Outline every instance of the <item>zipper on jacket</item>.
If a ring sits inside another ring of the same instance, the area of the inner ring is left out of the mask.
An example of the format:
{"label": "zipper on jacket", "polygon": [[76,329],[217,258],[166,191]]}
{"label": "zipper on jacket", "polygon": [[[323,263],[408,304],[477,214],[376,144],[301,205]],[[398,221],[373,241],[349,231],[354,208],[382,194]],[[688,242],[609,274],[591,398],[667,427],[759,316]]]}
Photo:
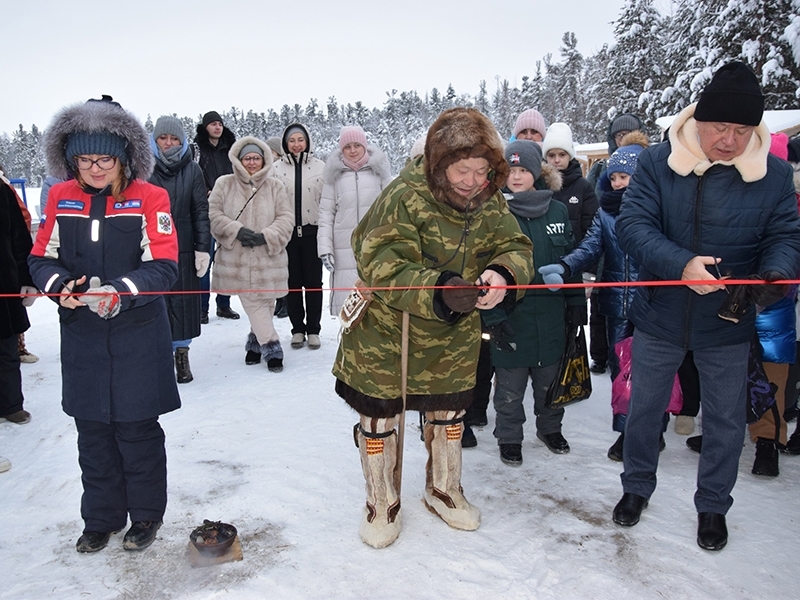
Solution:
{"label": "zipper on jacket", "polygon": [[[702,196],[703,192],[704,176],[702,175],[698,177],[696,189],[696,193],[694,211],[694,226],[692,238],[692,251],[699,256],[700,248],[700,241],[699,237],[701,216]],[[689,349],[690,327],[691,319],[690,314],[694,299],[692,293],[689,293],[686,308],[684,315],[684,348]]]}

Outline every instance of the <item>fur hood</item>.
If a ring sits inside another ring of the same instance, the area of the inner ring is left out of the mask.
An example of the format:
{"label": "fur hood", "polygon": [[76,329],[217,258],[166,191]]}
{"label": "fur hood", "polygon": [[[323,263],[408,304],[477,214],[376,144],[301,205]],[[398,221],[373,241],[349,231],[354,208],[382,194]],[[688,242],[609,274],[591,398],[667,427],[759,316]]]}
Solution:
{"label": "fur hood", "polygon": [[294,164],[292,153],[289,151],[287,141],[289,129],[300,128],[304,134],[307,142],[307,147],[305,151],[300,154],[300,162],[307,162],[309,157],[313,154],[313,149],[312,140],[306,127],[299,123],[292,123],[286,127],[281,137],[281,143],[283,151],[282,159],[289,164]]}
{"label": "fur hood", "polygon": [[66,158],[66,146],[70,135],[79,132],[109,132],[126,140],[126,150],[128,157],[127,167],[130,171],[129,179],[149,179],[154,167],[154,157],[149,144],[149,136],[143,126],[131,113],[112,103],[94,101],[66,107],[56,114],[44,137],[44,147],[48,173],[60,179],[65,179],[75,175],[75,166]]}
{"label": "fur hood", "polygon": [[620,148],[631,145],[640,145],[643,149],[649,147],[650,143],[648,138],[644,132],[636,130],[625,135],[622,139],[618,147]]}
{"label": "fur hood", "polygon": [[561,190],[563,186],[563,178],[561,172],[550,164],[543,163],[540,176],[534,183],[534,188],[538,190],[549,190],[553,192],[557,192]]}
{"label": "fur hood", "polygon": [[[424,152],[424,167],[425,177],[432,194],[438,201],[446,203],[460,211],[477,209],[491,196],[504,186],[509,172],[509,166],[505,160],[499,135],[491,121],[478,110],[471,108],[453,108],[443,112],[432,125],[427,134]],[[468,201],[452,191],[451,186],[447,180],[445,171],[448,166],[464,158],[486,158],[492,171],[486,188]]]}
{"label": "fur hood", "polygon": [[[200,146],[211,146],[207,129],[200,122],[196,127],[196,134],[194,142]],[[223,131],[220,137],[220,141],[225,145],[223,146],[231,147],[236,140],[235,135],[232,131],[223,125]]]}
{"label": "fur hood", "polygon": [[[700,146],[694,113],[697,102],[686,107],[675,119],[669,130],[669,139],[671,146],[671,152],[668,159],[668,165],[677,175],[686,176],[693,172],[700,177],[716,163],[710,162],[703,152]],[[763,121],[754,129],[753,134],[744,152],[730,161],[720,161],[719,164],[733,166],[738,170],[744,182],[749,183],[763,179],[767,173],[767,162],[771,141],[769,129]]]}
{"label": "fur hood", "polygon": [[[261,185],[268,175],[273,165],[273,157],[270,149],[265,142],[257,138],[250,136],[245,136],[234,143],[231,148],[228,155],[236,178],[243,183],[257,186]],[[264,166],[258,171],[252,175],[247,171],[238,156],[242,149],[249,144],[257,145],[262,150],[264,157]]]}
{"label": "fur hood", "polygon": [[[368,145],[366,151],[369,157],[367,163],[359,170],[369,169],[382,181],[389,178],[391,169],[388,159],[382,150],[372,145]],[[341,149],[336,149],[329,157],[325,164],[323,172],[323,177],[326,184],[333,185],[336,181],[342,172],[350,170],[343,162],[343,155]]]}

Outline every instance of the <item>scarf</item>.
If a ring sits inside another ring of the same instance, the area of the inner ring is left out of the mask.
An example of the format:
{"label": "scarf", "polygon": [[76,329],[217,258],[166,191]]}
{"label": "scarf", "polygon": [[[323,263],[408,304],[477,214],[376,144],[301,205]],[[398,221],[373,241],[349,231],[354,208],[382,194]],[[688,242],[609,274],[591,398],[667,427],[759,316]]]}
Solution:
{"label": "scarf", "polygon": [[510,211],[516,216],[532,219],[540,217],[547,213],[553,193],[551,190],[540,190],[532,189],[524,192],[514,193],[506,192],[504,194],[507,200]]}
{"label": "scarf", "polygon": [[349,160],[342,155],[342,161],[345,166],[354,171],[358,171],[365,166],[368,162],[370,157],[368,153],[365,148],[365,153],[359,160],[354,162]]}
{"label": "scarf", "polygon": [[174,146],[165,151],[163,151],[159,145],[158,150],[158,159],[167,166],[173,166],[181,160],[183,147],[181,146]]}

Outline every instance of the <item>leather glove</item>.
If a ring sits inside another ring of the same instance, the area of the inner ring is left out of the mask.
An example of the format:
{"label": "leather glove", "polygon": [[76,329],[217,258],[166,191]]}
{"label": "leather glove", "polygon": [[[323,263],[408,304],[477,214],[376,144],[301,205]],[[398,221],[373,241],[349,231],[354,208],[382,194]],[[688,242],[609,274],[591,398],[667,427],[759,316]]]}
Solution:
{"label": "leather glove", "polygon": [[245,227],[241,227],[237,233],[236,239],[239,240],[243,247],[253,247],[256,245],[254,240],[255,232],[250,229]]}
{"label": "leather glove", "polygon": [[334,256],[331,254],[326,254],[319,257],[321,259],[322,263],[326,270],[332,273],[334,270]]}
{"label": "leather glove", "polygon": [[23,295],[22,301],[23,306],[28,307],[32,306],[35,301],[37,296],[32,294],[39,294],[39,290],[37,288],[29,286],[22,286],[19,293]]}
{"label": "leather glove", "polygon": [[469,312],[475,308],[480,292],[480,288],[458,276],[454,276],[444,282],[444,286],[453,286],[442,289],[442,298],[446,306],[454,312],[463,313]]}
{"label": "leather glove", "polygon": [[[537,270],[543,277],[545,284],[556,285],[560,285],[564,283],[563,277],[565,270],[561,264],[556,263],[554,264],[544,265]],[[549,287],[548,289],[552,292],[559,291],[560,288]]]}
{"label": "leather glove", "polygon": [[571,329],[576,329],[580,326],[584,326],[588,324],[587,310],[585,306],[579,306],[567,305],[565,312],[565,317],[566,325]]}
{"label": "leather glove", "polygon": [[197,276],[198,278],[202,278],[208,271],[210,263],[210,254],[206,252],[198,251],[194,251],[195,259],[195,265]]}
{"label": "leather glove", "polygon": [[730,321],[737,324],[753,307],[752,295],[748,285],[728,285],[726,288],[726,295],[724,300],[718,311],[718,316],[723,319]]}
{"label": "leather glove", "polygon": [[89,287],[86,293],[78,297],[81,302],[85,303],[90,310],[105,320],[112,318],[118,314],[121,306],[119,294],[115,288],[109,284],[101,285],[101,281],[99,277],[94,276],[90,278]]}
{"label": "leather glove", "polygon": [[[788,285],[783,284],[777,285],[762,284],[749,286],[750,290],[750,296],[755,303],[763,307],[767,307],[781,299],[785,296],[788,291]],[[769,271],[762,274],[761,278],[768,282],[773,281],[787,279],[783,274],[773,271]]]}
{"label": "leather glove", "polygon": [[491,342],[498,351],[507,352],[511,352],[515,351],[517,347],[515,342],[509,341],[515,336],[515,331],[508,320],[505,320],[495,325],[488,326]]}

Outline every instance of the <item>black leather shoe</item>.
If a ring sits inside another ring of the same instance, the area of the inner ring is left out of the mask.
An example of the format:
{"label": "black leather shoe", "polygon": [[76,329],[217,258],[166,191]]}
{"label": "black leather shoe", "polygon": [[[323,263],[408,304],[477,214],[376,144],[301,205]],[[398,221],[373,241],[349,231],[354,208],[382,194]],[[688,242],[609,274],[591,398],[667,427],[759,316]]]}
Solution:
{"label": "black leather shoe", "polygon": [[687,447],[691,450],[700,454],[702,446],[702,435],[697,435],[699,436],[695,436],[687,438],[686,443]]}
{"label": "black leather shoe", "polygon": [[569,453],[570,449],[569,444],[560,432],[558,432],[547,434],[542,434],[537,431],[537,438],[544,442],[550,451],[557,454],[564,454]]}
{"label": "black leather shoe", "polygon": [[462,435],[461,444],[462,448],[469,448],[476,447],[478,444],[476,437],[471,427],[464,422],[464,429]]}
{"label": "black leather shoe", "polygon": [[499,444],[501,462],[511,466],[518,466],[522,464],[523,460],[521,449],[521,444]]}
{"label": "black leather shoe", "polygon": [[624,433],[621,433],[618,438],[615,442],[609,449],[607,455],[609,459],[619,462],[623,462]]}
{"label": "black leather shoe", "polygon": [[209,323],[209,318],[208,311],[201,312],[200,323],[204,325]]}
{"label": "black leather shoe", "polygon": [[755,458],[752,470],[752,474],[767,477],[777,477],[779,474],[779,452],[775,441],[762,438],[758,438],[756,445]]}
{"label": "black leather shoe", "polygon": [[711,551],[717,551],[723,549],[727,543],[728,534],[725,515],[708,512],[700,512],[698,515],[698,526],[697,543],[703,549]]}
{"label": "black leather shoe", "polygon": [[613,510],[612,518],[615,523],[622,526],[629,527],[636,525],[639,522],[642,511],[647,507],[649,502],[647,498],[631,493],[624,493],[622,497]]}
{"label": "black leather shoe", "polygon": [[76,543],[76,550],[80,553],[91,553],[99,551],[106,547],[110,538],[116,532],[104,532],[84,531]]}
{"label": "black leather shoe", "polygon": [[253,350],[248,350],[246,354],[245,361],[245,365],[255,365],[261,363],[261,353],[252,351]]}
{"label": "black leather shoe", "polygon": [[240,318],[240,315],[229,307],[218,307],[216,311],[216,315],[221,318],[236,320]]}
{"label": "black leather shoe", "polygon": [[125,535],[123,541],[123,549],[131,551],[137,551],[142,550],[148,547],[155,541],[158,530],[163,522],[147,521],[135,521]]}

